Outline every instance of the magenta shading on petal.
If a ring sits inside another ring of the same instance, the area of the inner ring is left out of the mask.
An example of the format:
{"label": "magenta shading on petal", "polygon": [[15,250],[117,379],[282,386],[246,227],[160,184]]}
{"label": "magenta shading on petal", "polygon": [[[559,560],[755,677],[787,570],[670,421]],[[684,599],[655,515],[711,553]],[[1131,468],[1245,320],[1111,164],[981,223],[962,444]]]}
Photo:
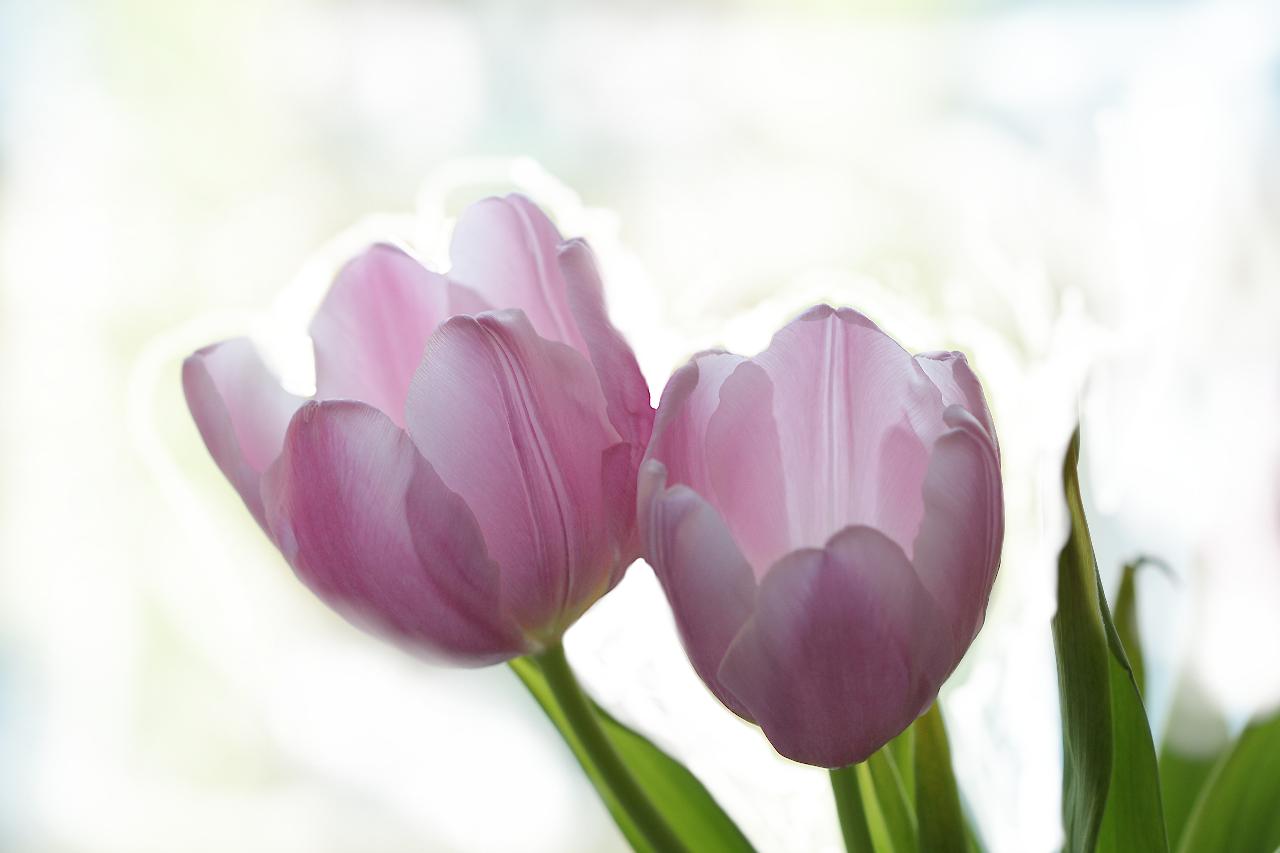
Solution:
{"label": "magenta shading on petal", "polygon": [[307,403],[292,420],[282,456],[264,477],[263,491],[269,525],[282,552],[302,581],[330,606],[358,624],[395,639],[474,665],[498,662],[525,652],[527,643],[500,606],[501,581],[472,513],[458,495],[448,489],[402,430],[376,408],[353,400]]}

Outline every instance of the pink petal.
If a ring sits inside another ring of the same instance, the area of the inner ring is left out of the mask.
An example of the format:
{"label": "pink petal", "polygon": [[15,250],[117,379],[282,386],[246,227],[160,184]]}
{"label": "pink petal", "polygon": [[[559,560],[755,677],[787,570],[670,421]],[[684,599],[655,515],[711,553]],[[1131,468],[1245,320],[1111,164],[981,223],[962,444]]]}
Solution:
{"label": "pink petal", "polygon": [[406,415],[411,437],[448,486],[460,494],[476,514],[490,553],[502,568],[504,600],[529,633],[555,635],[610,586],[619,563],[634,558],[613,533],[629,525],[635,499],[616,470],[617,452],[605,453],[621,441],[608,419],[596,375],[584,358],[568,347],[539,337],[521,311],[504,311],[450,319],[431,337],[426,355],[410,387]]}
{"label": "pink petal", "polygon": [[438,325],[455,313],[475,313],[489,308],[479,296],[431,271],[397,247],[378,243],[348,263],[340,272],[312,322],[310,332],[315,346],[317,394],[318,399],[354,399],[374,405],[401,427],[404,422],[404,401],[410,381],[423,354],[427,340]]}
{"label": "pink petal", "polygon": [[760,585],[755,614],[731,646],[719,670],[719,680],[760,725],[773,746],[785,757],[817,766],[837,767],[864,760],[910,724],[935,696],[949,662],[950,645],[934,629],[938,617],[935,605],[916,577],[900,547],[878,531],[865,527],[851,527],[834,536],[824,549],[804,549],[787,556],[773,568]]}
{"label": "pink petal", "polygon": [[980,383],[962,352],[938,351],[916,354],[915,359],[941,393],[944,405],[949,406],[955,404],[961,405],[974,417],[996,444],[996,436],[990,413]]}
{"label": "pink petal", "polygon": [[905,549],[910,549],[924,509],[920,494],[931,441],[940,430],[942,405],[939,392],[910,355],[866,318],[855,311],[818,306],[778,331],[768,349],[754,359],[770,375],[774,385],[774,409],[780,433],[783,469],[787,472],[787,500],[793,545],[817,546],[847,525],[865,524],[883,531]]}
{"label": "pink petal", "polygon": [[659,579],[671,605],[685,650],[701,678],[724,704],[744,717],[751,718],[733,696],[720,684],[717,672],[731,642],[753,612],[756,584],[753,572],[724,523],[712,507],[686,486],[667,488],[665,468],[652,459],[643,466],[640,476],[639,522],[644,541],[645,556]]}
{"label": "pink petal", "polygon": [[634,446],[626,442],[619,442],[606,448],[602,457],[602,485],[606,510],[604,536],[616,543],[617,558],[606,589],[612,589],[622,578],[626,570],[641,554],[636,509],[636,499],[638,484],[638,470]]}
{"label": "pink petal", "polygon": [[557,254],[562,238],[550,220],[528,199],[518,194],[502,198],[487,198],[467,207],[457,222],[450,246],[451,271],[450,278],[474,290],[495,307],[522,309],[539,335],[571,346],[585,357],[589,357],[588,346],[578,328],[568,300]]}
{"label": "pink petal", "polygon": [[778,431],[773,412],[773,385],[765,371],[754,362],[744,361],[723,381],[719,391],[720,402],[708,421],[705,442],[706,463],[713,490],[713,504],[732,531],[734,539],[753,566],[757,577],[762,577],[773,563],[791,549],[786,493]]}
{"label": "pink petal", "polygon": [[182,372],[184,391],[188,405],[201,435],[216,463],[240,495],[259,524],[266,528],[262,499],[259,490],[260,476],[279,455],[289,420],[304,400],[286,392],[263,364],[252,344],[247,339],[239,338],[206,347],[185,359]]}
{"label": "pink petal", "polygon": [[671,484],[686,484],[703,496],[715,495],[705,453],[708,425],[720,402],[720,387],[732,372],[747,359],[740,356],[722,352],[706,352],[696,356],[673,374],[664,388],[646,458],[659,460],[666,469]]}
{"label": "pink petal", "polygon": [[498,569],[488,557],[475,518],[460,498],[446,487],[407,437],[387,416],[367,404],[351,401],[310,402],[292,419],[282,456],[264,477],[263,494],[270,526],[280,548],[302,581],[327,603],[356,624],[429,651],[446,654],[459,662],[482,665],[507,659],[526,652],[522,637],[501,611]]}
{"label": "pink petal", "polygon": [[956,664],[981,626],[999,562],[1004,528],[1002,487],[998,454],[991,438],[982,425],[963,407],[954,404],[945,411],[945,423],[952,428],[935,442],[924,486],[924,518],[915,544],[913,562],[921,580],[937,601],[953,634]]}
{"label": "pink petal", "polygon": [[601,282],[593,254],[584,241],[576,239],[561,244],[558,250],[559,266],[565,285],[566,300],[576,324],[586,344],[586,352],[598,374],[611,421],[622,437],[637,448],[635,462],[637,466],[648,444],[653,427],[654,415],[649,389],[633,353],[623,337],[609,321]]}

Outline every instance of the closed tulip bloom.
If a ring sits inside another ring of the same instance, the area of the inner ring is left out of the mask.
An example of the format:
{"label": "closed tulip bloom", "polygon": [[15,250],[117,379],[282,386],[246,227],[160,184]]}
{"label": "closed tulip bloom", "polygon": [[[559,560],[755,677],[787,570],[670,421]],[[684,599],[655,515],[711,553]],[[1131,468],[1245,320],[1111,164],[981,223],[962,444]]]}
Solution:
{"label": "closed tulip bloom", "polygon": [[400,248],[376,244],[343,267],[311,325],[316,361],[316,395],[308,401],[285,392],[244,339],[215,344],[188,357],[182,371],[187,402],[207,447],[248,508],[303,582],[332,607],[363,627],[464,664],[485,665],[543,649],[615,583],[638,552],[635,518],[636,473],[654,421],[648,390],[629,347],[608,320],[593,257],[582,241],[563,241],[548,218],[522,196],[481,201],[463,212],[451,243],[451,272],[433,273]]}
{"label": "closed tulip bloom", "polygon": [[689,657],[704,682],[727,707],[758,725],[781,755],[829,769],[863,761],[926,711],[980,629],[998,565],[1003,535],[1003,507],[998,446],[981,387],[962,354],[946,352],[911,355],[860,313],[818,305],[782,329],[754,359],[718,351],[701,354],[675,373],[664,390],[640,480],[639,515],[644,552],[664,587]]}

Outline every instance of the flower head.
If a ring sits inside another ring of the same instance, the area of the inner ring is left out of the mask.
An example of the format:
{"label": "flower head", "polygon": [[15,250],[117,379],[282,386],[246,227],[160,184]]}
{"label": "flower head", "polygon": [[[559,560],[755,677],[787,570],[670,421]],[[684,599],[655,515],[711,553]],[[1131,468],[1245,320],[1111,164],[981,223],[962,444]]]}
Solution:
{"label": "flower head", "polygon": [[550,221],[526,198],[482,200],[465,211],[454,233],[449,274],[432,272],[403,250],[385,244],[371,247],[342,269],[310,327],[316,354],[316,398],[307,401],[284,392],[245,339],[204,347],[184,362],[183,383],[191,413],[214,459],[303,582],[344,615],[381,633],[465,663],[487,664],[537,650],[554,639],[615,583],[639,551],[634,519],[636,470],[653,425],[648,390],[630,349],[608,319],[594,259],[583,241],[562,239]]}
{"label": "flower head", "polygon": [[720,351],[700,354],[673,375],[664,391],[640,480],[639,514],[645,554],[663,584],[692,663],[708,687],[733,711],[759,724],[779,752],[798,761],[832,768],[864,760],[927,709],[979,630],[997,568],[1004,529],[998,446],[980,385],[961,354],[909,354],[860,313],[818,305],[778,332],[767,349],[752,359]]}

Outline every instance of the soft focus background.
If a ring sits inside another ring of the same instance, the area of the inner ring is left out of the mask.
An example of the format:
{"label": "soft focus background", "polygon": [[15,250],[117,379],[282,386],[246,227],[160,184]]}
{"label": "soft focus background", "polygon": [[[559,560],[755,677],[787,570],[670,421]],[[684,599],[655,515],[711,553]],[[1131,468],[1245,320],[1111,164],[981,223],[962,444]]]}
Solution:
{"label": "soft focus background", "polygon": [[[752,352],[802,307],[823,299],[858,306],[912,349],[963,348],[984,378],[1004,449],[1009,532],[989,624],[943,695],[964,795],[992,851],[1051,851],[1058,842],[1060,752],[1051,638],[1054,557],[1065,530],[1056,476],[1073,419],[1084,413],[1087,483],[1104,576],[1141,551],[1166,558],[1175,574],[1143,573],[1139,583],[1156,733],[1195,737],[1207,727],[1166,722],[1174,695],[1235,725],[1280,698],[1280,13],[1262,3],[824,2],[552,4],[206,0],[0,3],[0,850],[102,853],[149,851],[604,851],[622,843],[553,731],[505,668],[466,672],[430,667],[354,631],[303,591],[206,456],[181,400],[177,366],[187,352],[214,339],[252,332],[295,389],[310,382],[305,324],[332,271],[364,239],[399,235],[440,258],[451,219],[466,202],[493,191],[524,190],[599,248],[615,318],[634,344],[656,396],[671,368],[712,343]],[[689,763],[764,851],[836,851],[839,841],[825,774],[778,759],[761,736],[719,706],[691,673],[650,570],[642,564],[568,636],[570,656],[602,702]]]}

